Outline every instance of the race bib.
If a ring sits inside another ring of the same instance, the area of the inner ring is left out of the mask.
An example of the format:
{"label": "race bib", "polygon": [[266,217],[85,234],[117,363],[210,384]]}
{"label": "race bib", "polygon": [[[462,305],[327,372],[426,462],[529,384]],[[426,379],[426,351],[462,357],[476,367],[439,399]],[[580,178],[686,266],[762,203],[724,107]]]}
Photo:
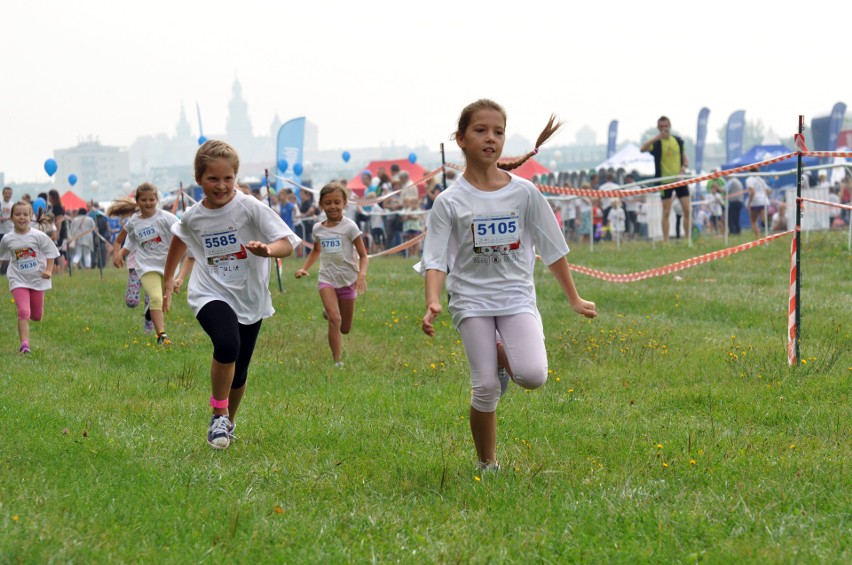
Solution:
{"label": "race bib", "polygon": [[240,253],[242,249],[237,237],[237,231],[235,228],[229,230],[208,234],[202,234],[201,238],[204,249],[205,257],[209,258]]}
{"label": "race bib", "polygon": [[30,272],[38,269],[38,261],[35,252],[29,248],[19,249],[14,251],[15,259],[19,272]]}
{"label": "race bib", "polygon": [[212,275],[222,282],[231,283],[238,283],[246,280],[249,268],[247,252],[238,241],[236,227],[223,231],[201,235],[206,261]]}
{"label": "race bib", "polygon": [[471,226],[474,244],[474,252],[487,255],[494,253],[504,254],[520,248],[520,220],[516,213],[512,212],[474,215]]}
{"label": "race bib", "polygon": [[145,226],[135,231],[136,238],[141,248],[149,249],[155,246],[163,243],[161,238],[158,234],[154,226]]}
{"label": "race bib", "polygon": [[217,275],[220,281],[232,283],[244,281],[247,277],[248,264],[245,259],[223,259],[216,262]]}
{"label": "race bib", "polygon": [[28,272],[33,271],[38,269],[38,261],[33,258],[28,257],[24,258],[17,259],[18,270],[22,272]]}
{"label": "race bib", "polygon": [[331,254],[337,254],[342,252],[342,241],[341,237],[336,237],[334,238],[325,238],[321,239],[321,252]]}

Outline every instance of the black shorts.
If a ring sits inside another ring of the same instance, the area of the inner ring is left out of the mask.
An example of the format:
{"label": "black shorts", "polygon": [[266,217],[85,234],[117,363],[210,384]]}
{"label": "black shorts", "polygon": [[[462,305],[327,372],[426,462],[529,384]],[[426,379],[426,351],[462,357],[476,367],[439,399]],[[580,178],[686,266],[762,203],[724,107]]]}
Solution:
{"label": "black shorts", "polygon": [[688,186],[681,186],[673,189],[665,189],[661,194],[661,199],[666,200],[672,198],[674,192],[678,198],[689,197],[690,195]]}

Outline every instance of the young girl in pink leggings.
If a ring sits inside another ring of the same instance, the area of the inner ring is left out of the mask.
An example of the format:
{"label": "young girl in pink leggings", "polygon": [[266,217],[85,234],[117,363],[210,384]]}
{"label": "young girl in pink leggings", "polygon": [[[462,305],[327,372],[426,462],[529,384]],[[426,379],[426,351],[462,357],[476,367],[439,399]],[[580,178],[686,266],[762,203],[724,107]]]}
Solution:
{"label": "young girl in pink leggings", "polygon": [[[442,310],[440,293],[445,281],[449,299],[448,307],[454,325],[460,334],[469,363],[472,385],[470,426],[478,458],[477,468],[484,471],[499,471],[496,455],[496,405],[510,378],[522,388],[534,389],[543,385],[547,378],[548,366],[540,315],[537,309],[533,275],[536,250],[559,282],[573,310],[589,319],[597,316],[595,304],[580,297],[575,287],[565,256],[569,250],[562,232],[546,199],[531,182],[506,172],[519,166],[537,152],[539,147],[560,127],[552,118],[539,136],[533,151],[515,161],[498,163],[505,140],[506,112],[498,103],[483,99],[468,105],[461,113],[454,136],[466,159],[466,167],[461,177],[436,198],[428,222],[421,269],[425,274],[426,311],[421,327],[427,335],[435,335],[434,321]],[[500,345],[494,344],[498,333]]]}
{"label": "young girl in pink leggings", "polygon": [[18,311],[18,329],[21,343],[18,351],[22,354],[29,354],[29,320],[40,321],[43,317],[44,293],[52,287],[51,280],[54,261],[59,255],[58,249],[48,235],[31,227],[33,216],[33,210],[30,204],[20,201],[12,205],[12,217],[14,231],[5,235],[0,242],[0,257],[10,261],[7,273],[9,284]]}

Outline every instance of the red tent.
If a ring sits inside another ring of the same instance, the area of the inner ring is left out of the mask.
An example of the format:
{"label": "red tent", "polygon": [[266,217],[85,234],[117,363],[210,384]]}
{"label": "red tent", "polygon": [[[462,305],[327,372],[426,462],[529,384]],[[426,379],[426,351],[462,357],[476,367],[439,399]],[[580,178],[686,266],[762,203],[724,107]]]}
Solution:
{"label": "red tent", "polygon": [[409,173],[410,180],[415,183],[428,173],[426,169],[416,163],[412,163],[407,159],[397,159],[395,160],[388,160],[372,161],[365,167],[354,177],[348,181],[347,187],[358,195],[362,195],[365,187],[361,181],[361,173],[368,170],[375,178],[379,168],[383,168],[390,176],[391,165],[397,164],[401,171],[405,171]]}
{"label": "red tent", "polygon": [[69,190],[61,196],[61,201],[63,206],[67,211],[74,210],[78,210],[81,208],[87,208],[87,203],[81,198],[72,191]]}
{"label": "red tent", "polygon": [[550,170],[542,165],[533,158],[529,158],[524,164],[517,168],[512,170],[511,173],[531,181],[534,175],[538,175],[547,174],[551,172]]}

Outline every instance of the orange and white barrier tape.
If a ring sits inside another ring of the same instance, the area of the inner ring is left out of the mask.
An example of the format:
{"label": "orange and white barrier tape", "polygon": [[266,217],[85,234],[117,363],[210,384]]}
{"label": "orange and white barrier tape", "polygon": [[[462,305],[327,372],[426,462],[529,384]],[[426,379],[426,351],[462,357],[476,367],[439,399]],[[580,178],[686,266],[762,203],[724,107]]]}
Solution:
{"label": "orange and white barrier tape", "polygon": [[852,205],[850,205],[819,200],[802,197],[799,198],[800,201],[805,201],[832,207],[840,208],[848,210],[852,210]]}
{"label": "orange and white barrier tape", "polygon": [[797,362],[796,355],[796,335],[797,331],[796,322],[796,286],[797,274],[795,256],[796,258],[796,237],[792,238],[790,259],[791,261],[790,276],[788,314],[788,338],[787,342],[788,354],[788,365],[795,366]]}
{"label": "orange and white barrier tape", "polygon": [[368,255],[368,258],[372,258],[377,257],[383,255],[393,254],[402,251],[411,247],[419,243],[425,239],[425,232],[424,232],[401,244],[389,249],[384,250],[380,252],[374,254]]}
{"label": "orange and white barrier tape", "polygon": [[569,269],[596,278],[610,282],[627,283],[669,274],[691,267],[709,262],[741,252],[793,233],[796,230],[789,230],[781,233],[771,235],[757,240],[726,249],[720,250],[674,263],[666,266],[628,274],[613,274],[598,270],[569,263]]}
{"label": "orange and white barrier tape", "polygon": [[803,156],[819,157],[824,158],[836,157],[845,158],[852,158],[852,152],[844,151],[846,152],[836,151],[808,151],[806,147],[802,152]]}

